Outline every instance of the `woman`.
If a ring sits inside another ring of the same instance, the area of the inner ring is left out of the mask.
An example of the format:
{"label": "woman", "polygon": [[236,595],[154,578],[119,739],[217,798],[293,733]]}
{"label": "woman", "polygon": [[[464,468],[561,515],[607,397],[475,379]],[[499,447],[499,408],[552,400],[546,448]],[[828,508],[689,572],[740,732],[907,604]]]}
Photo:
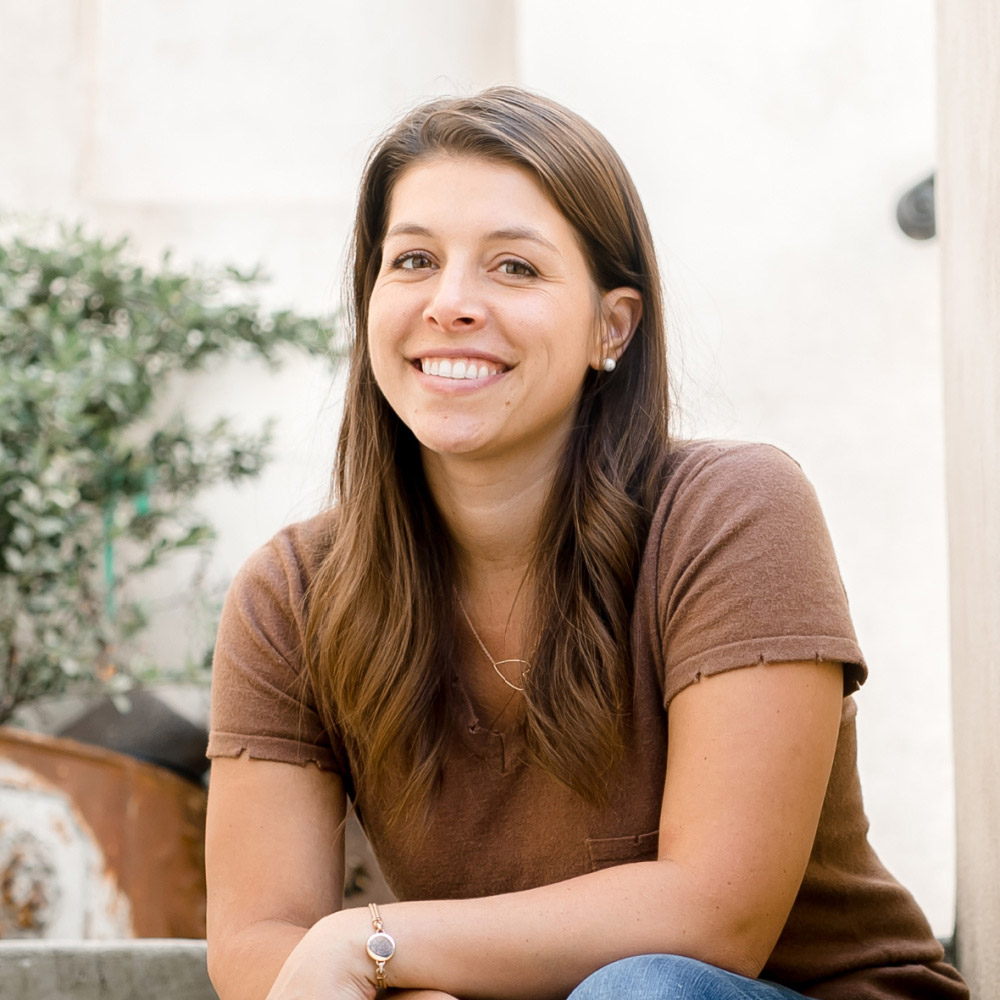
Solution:
{"label": "woman", "polygon": [[[792,460],[768,446],[670,441],[660,281],[644,212],[626,170],[600,133],[561,106],[511,87],[429,104],[409,113],[374,149],[363,178],[353,241],[353,347],[333,509],[282,532],[245,565],[227,598],[215,666],[208,850],[210,972],[222,1000],[370,998],[384,985],[403,997],[682,997],[957,998],[968,996],[910,896],[887,874],[867,845],[854,754],[854,691],[866,676],[830,544],[813,492]],[[351,800],[400,903],[342,911],[342,821]]]}

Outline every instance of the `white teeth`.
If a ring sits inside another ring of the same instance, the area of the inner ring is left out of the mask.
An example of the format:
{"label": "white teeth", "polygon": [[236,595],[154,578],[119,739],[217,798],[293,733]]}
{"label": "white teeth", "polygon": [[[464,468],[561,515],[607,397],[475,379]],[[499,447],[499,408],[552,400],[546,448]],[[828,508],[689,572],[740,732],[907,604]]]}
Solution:
{"label": "white teeth", "polygon": [[420,366],[423,373],[458,380],[482,380],[497,374],[501,371],[501,367],[469,359],[431,359],[425,358],[420,360]]}

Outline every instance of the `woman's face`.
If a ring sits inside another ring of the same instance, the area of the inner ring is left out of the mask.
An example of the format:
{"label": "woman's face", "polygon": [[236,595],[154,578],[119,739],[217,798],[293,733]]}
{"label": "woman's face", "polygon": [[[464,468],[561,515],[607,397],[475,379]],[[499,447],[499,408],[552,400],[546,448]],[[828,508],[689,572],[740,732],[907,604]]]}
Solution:
{"label": "woman's face", "polygon": [[417,162],[399,177],[392,195],[380,269],[370,300],[368,338],[375,379],[391,406],[425,449],[439,455],[528,460],[560,453],[569,435],[586,369],[602,362],[601,329],[602,298],[594,284],[574,231],[527,169],[477,158],[441,156]]}

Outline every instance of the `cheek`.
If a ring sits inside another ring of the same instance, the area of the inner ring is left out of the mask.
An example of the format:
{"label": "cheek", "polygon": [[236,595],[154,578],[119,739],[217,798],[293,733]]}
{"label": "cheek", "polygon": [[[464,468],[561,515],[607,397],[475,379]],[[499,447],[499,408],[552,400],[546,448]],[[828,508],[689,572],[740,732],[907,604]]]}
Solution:
{"label": "cheek", "polygon": [[401,399],[400,394],[402,383],[399,367],[395,362],[396,354],[388,350],[385,346],[369,341],[369,354],[372,376],[382,395],[395,411]]}
{"label": "cheek", "polygon": [[399,350],[401,341],[412,324],[415,309],[403,297],[384,293],[380,294],[376,291],[370,299],[368,314],[368,341],[372,351]]}
{"label": "cheek", "polygon": [[367,344],[370,364],[373,377],[383,395],[389,398],[392,394],[391,380],[387,377],[389,372],[389,360],[393,354],[386,338],[384,325],[379,320],[374,311],[370,311],[368,321]]}
{"label": "cheek", "polygon": [[389,357],[393,351],[396,339],[395,332],[398,328],[398,323],[393,322],[392,311],[385,309],[385,303],[377,301],[374,296],[369,307],[367,334],[368,346],[373,365],[377,372],[379,364]]}

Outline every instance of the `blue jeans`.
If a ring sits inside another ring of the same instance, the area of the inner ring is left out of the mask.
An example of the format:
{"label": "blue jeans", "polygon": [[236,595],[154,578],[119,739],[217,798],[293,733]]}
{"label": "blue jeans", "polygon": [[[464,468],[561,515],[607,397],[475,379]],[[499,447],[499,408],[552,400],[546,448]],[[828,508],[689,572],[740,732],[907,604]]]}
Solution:
{"label": "blue jeans", "polygon": [[599,969],[576,987],[567,1000],[802,1000],[802,996],[785,987],[765,981],[746,978],[687,957],[653,954],[622,959]]}

